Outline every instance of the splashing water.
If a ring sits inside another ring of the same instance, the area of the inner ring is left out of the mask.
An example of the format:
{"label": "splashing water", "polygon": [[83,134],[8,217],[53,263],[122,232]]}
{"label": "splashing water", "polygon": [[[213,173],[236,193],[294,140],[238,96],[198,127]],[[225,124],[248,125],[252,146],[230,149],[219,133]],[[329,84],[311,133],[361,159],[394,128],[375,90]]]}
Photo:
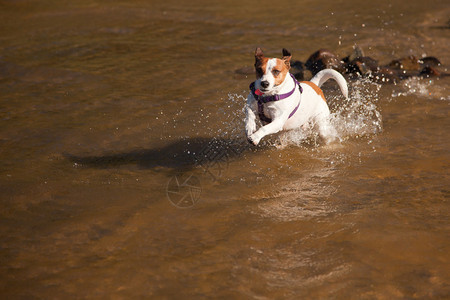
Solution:
{"label": "splashing water", "polygon": [[[349,87],[350,89],[350,94],[348,99],[342,101],[342,96],[338,94],[332,96],[328,96],[329,103],[338,103],[330,116],[331,125],[336,129],[338,139],[342,142],[351,138],[360,138],[374,135],[382,131],[382,116],[378,110],[377,103],[379,100],[380,85],[365,79],[361,79],[352,83]],[[224,138],[227,137],[241,140],[245,139],[244,128],[244,115],[243,108],[245,101],[245,97],[237,94],[228,94],[227,105],[227,109],[221,109],[219,113],[224,115],[222,123],[223,127],[216,132],[215,136]],[[289,145],[295,145],[300,146],[306,143],[311,144],[318,145],[320,140],[317,131],[314,127],[314,123],[310,126],[297,130],[293,130],[281,133],[276,141],[272,141],[272,144],[282,148]]]}
{"label": "splashing water", "polygon": [[399,90],[394,90],[392,93],[392,97],[406,96],[412,94],[420,96],[426,96],[429,94],[428,87],[432,81],[428,82],[424,82],[418,78],[410,78],[406,80],[399,86]]}
{"label": "splashing water", "polygon": [[[338,140],[342,142],[351,138],[360,138],[374,135],[382,131],[382,118],[381,114],[378,110],[377,103],[379,100],[379,92],[382,86],[368,80],[363,79],[352,83],[349,87],[350,91],[348,99],[342,100],[342,95],[328,96],[328,103],[337,103],[330,116],[330,122],[336,131]],[[306,143],[318,145],[319,137],[312,123],[306,130],[295,130],[284,133],[280,136],[281,147],[292,144],[299,146]]]}
{"label": "splashing water", "polygon": [[397,89],[393,90],[392,94],[392,98],[413,95],[427,98],[445,100],[450,100],[450,97],[447,92],[446,88],[441,85],[436,85],[434,80],[424,80],[420,78],[414,77],[406,80],[397,86]]}
{"label": "splashing water", "polygon": [[378,110],[377,103],[380,98],[378,94],[382,86],[368,80],[358,80],[352,84],[349,98],[341,103],[338,107],[337,111],[331,114],[331,123],[336,129],[341,140],[345,140],[353,137],[357,138],[361,137],[374,135],[382,131],[382,118],[381,114]]}
{"label": "splashing water", "polygon": [[219,114],[223,115],[221,123],[222,123],[222,128],[217,131],[216,134],[219,138],[226,138],[242,140],[246,139],[244,130],[245,126],[244,118],[245,120],[244,106],[247,98],[242,95],[229,93],[226,102],[228,107],[219,110]]}

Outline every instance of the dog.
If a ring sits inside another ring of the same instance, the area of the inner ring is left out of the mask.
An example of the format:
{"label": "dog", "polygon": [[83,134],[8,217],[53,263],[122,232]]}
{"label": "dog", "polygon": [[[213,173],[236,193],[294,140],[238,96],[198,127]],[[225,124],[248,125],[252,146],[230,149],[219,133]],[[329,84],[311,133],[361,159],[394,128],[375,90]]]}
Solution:
{"label": "dog", "polygon": [[[309,81],[298,82],[293,75],[289,72],[292,55],[288,50],[282,48],[282,58],[266,58],[261,49],[257,48],[255,52],[255,62],[256,80],[250,84],[250,90],[245,107],[246,116],[245,121],[245,129],[248,141],[254,145],[258,145],[261,139],[267,135],[274,134],[283,130],[290,130],[314,124],[318,129],[319,134],[327,143],[336,139],[337,135],[336,131],[332,126],[329,119],[330,111],[323,92],[320,88],[328,79],[334,79],[338,84],[343,95],[347,98],[348,94],[347,82],[339,72],[331,69],[326,69],[319,72]],[[257,131],[256,120],[257,115],[263,124]]]}

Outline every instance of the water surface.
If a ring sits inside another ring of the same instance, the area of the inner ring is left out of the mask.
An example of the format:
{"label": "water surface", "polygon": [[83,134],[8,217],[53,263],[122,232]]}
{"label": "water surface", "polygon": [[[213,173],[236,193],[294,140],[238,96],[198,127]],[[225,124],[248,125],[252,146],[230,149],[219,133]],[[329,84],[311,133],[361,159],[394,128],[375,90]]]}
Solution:
{"label": "water surface", "polygon": [[371,3],[358,1],[222,1],[218,2],[202,1],[112,1],[105,3],[85,0],[65,3],[58,1],[0,1],[0,191],[0,294],[5,298],[257,298],[261,299],[328,298],[388,299],[397,298],[450,298],[449,225],[449,167],[450,159],[449,78],[411,79],[398,84],[380,85],[362,80],[350,81],[350,100],[345,102],[333,84],[324,87],[341,141],[325,146],[311,134],[293,132],[266,139],[257,149],[248,146],[243,135],[242,108],[253,76],[238,74],[234,70],[253,65],[253,50],[261,45],[269,56],[279,56],[283,47],[290,49],[295,59],[304,61],[318,48],[328,48],[344,58],[356,44],[382,64],[410,55],[438,57],[445,71],[450,60],[448,19],[450,11],[447,1],[380,1]]}

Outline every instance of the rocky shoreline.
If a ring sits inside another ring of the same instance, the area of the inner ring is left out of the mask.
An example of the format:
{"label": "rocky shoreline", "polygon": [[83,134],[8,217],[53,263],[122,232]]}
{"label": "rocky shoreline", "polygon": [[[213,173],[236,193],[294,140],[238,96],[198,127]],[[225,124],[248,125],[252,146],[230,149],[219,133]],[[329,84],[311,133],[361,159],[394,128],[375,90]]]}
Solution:
{"label": "rocky shoreline", "polygon": [[[396,59],[387,64],[381,64],[375,59],[365,55],[363,50],[359,47],[355,46],[351,54],[343,58],[341,58],[330,50],[324,49],[320,49],[315,52],[304,62],[297,60],[291,61],[291,68],[290,72],[295,76],[297,80],[310,80],[315,74],[324,69],[329,68],[333,69],[339,72],[349,79],[367,78],[378,83],[396,83],[402,80],[413,77],[418,77],[425,78],[450,76],[450,74],[446,73],[440,69],[442,65],[438,58],[431,56],[419,58],[413,55]],[[254,73],[253,67],[245,67],[234,71],[238,74],[245,75],[249,75]]]}

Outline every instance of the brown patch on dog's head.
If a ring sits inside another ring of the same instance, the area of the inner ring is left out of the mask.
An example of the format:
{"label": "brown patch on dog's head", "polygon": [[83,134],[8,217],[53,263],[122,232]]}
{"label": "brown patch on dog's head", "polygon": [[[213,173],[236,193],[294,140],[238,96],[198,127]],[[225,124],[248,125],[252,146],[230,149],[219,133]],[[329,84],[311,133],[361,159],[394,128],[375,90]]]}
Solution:
{"label": "brown patch on dog's head", "polygon": [[262,77],[265,74],[266,70],[267,63],[269,59],[265,57],[262,50],[258,47],[255,52],[255,65],[256,77],[257,79]]}
{"label": "brown patch on dog's head", "polygon": [[283,56],[281,59],[276,59],[276,64],[272,69],[272,73],[275,79],[275,85],[280,85],[284,81],[286,76],[289,72],[290,66],[290,61],[292,56],[290,52],[287,50],[283,48],[282,52]]}
{"label": "brown patch on dog's head", "polygon": [[[282,58],[269,58],[265,57],[263,52],[261,48],[257,48],[255,52],[255,64],[256,78],[259,79],[265,75],[269,75],[269,79],[265,78],[273,83],[274,87],[281,84],[285,81],[286,76],[289,72],[290,66],[290,62],[292,55],[288,50],[284,49],[282,51]],[[266,74],[266,72],[270,72],[270,74]]]}

